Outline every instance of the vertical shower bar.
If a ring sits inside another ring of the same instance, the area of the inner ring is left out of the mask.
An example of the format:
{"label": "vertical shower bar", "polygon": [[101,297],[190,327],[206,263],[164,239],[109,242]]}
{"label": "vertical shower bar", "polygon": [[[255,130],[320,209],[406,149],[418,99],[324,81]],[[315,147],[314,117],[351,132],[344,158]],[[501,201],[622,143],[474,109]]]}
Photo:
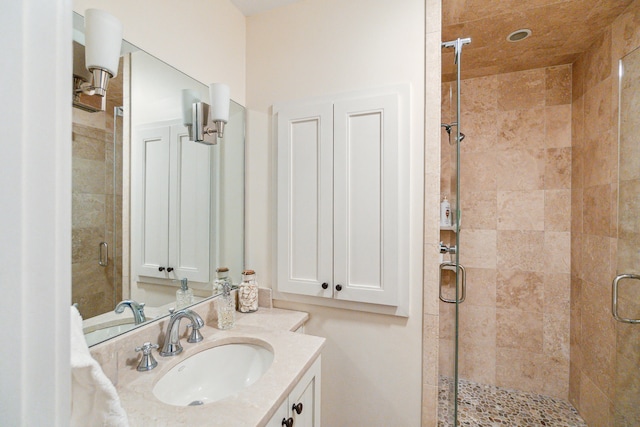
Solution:
{"label": "vertical shower bar", "polygon": [[460,204],[460,173],[461,113],[461,57],[463,45],[471,43],[471,38],[458,39],[451,41],[442,43],[443,48],[454,48],[454,62],[456,65],[456,136],[455,142],[456,158],[456,177],[455,224],[453,224],[456,237],[456,248],[455,259],[456,271],[455,314],[454,371],[454,412],[453,426],[457,426],[458,403],[459,363],[459,332],[460,272],[460,265],[459,261],[460,251],[460,219],[461,215]]}

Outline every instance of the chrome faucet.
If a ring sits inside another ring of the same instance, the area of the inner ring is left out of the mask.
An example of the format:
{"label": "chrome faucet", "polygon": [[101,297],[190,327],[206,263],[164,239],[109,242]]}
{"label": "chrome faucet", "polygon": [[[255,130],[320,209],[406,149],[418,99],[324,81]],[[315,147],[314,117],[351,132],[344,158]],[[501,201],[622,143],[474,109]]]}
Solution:
{"label": "chrome faucet", "polygon": [[172,313],[168,323],[164,344],[162,350],[158,353],[162,356],[173,356],[181,353],[183,349],[180,343],[179,328],[180,320],[185,317],[189,319],[192,323],[187,326],[192,328],[192,332],[187,340],[190,343],[196,343],[202,341],[203,337],[199,330],[204,324],[203,320],[195,311],[188,309],[183,309],[176,312]]}
{"label": "chrome faucet", "polygon": [[144,310],[145,303],[139,303],[133,300],[124,300],[117,304],[115,308],[115,313],[119,314],[124,313],[125,307],[129,307],[133,313],[135,326],[136,325],[140,324],[146,321]]}

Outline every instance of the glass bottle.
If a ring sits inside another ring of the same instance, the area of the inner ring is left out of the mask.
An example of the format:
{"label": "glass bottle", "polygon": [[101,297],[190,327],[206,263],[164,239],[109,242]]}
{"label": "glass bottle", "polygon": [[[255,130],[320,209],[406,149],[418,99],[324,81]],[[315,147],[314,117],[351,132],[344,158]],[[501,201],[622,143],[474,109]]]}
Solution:
{"label": "glass bottle", "polygon": [[193,292],[188,286],[188,278],[184,278],[180,280],[181,284],[181,288],[176,291],[176,310],[184,308],[194,303],[193,296]]}
{"label": "glass bottle", "polygon": [[220,267],[216,269],[217,277],[213,284],[213,296],[223,293],[223,289],[224,283],[228,282],[232,290],[233,288],[233,284],[231,279],[229,276],[229,269],[226,267]]}
{"label": "glass bottle", "polygon": [[242,283],[240,284],[238,293],[239,299],[238,307],[240,312],[247,313],[258,311],[258,286],[255,277],[255,272],[252,270],[246,270],[242,272]]}
{"label": "glass bottle", "polygon": [[230,329],[234,326],[235,320],[235,310],[236,312],[235,300],[231,294],[231,285],[229,280],[222,282],[222,295],[219,296],[217,302],[218,328],[223,330]]}

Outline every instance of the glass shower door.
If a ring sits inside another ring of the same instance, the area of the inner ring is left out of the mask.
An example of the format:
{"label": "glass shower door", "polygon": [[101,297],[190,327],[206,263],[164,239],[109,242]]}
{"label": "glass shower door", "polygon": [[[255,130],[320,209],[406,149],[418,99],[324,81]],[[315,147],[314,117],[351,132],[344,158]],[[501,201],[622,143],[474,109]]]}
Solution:
{"label": "glass shower door", "polygon": [[[454,72],[452,81],[443,83],[442,101],[441,174],[441,186],[443,201],[446,196],[450,202],[451,226],[441,221],[440,268],[440,341],[439,380],[440,384],[439,397],[439,426],[457,426],[458,407],[459,321],[460,304],[465,300],[465,268],[459,264],[460,242],[460,143],[465,136],[460,132],[460,67],[461,51],[464,44],[470,43],[471,39],[456,39],[458,40],[443,43],[442,47],[446,49],[452,48],[454,53]],[[443,65],[443,76],[452,74],[445,72]]]}
{"label": "glass shower door", "polygon": [[640,50],[635,50],[624,57],[620,62],[619,147],[617,269],[617,276],[612,285],[612,313],[615,319],[616,343],[616,359],[614,411],[614,426],[640,426],[640,367],[640,256],[640,220],[638,214],[640,210],[640,142],[637,137],[640,126]]}

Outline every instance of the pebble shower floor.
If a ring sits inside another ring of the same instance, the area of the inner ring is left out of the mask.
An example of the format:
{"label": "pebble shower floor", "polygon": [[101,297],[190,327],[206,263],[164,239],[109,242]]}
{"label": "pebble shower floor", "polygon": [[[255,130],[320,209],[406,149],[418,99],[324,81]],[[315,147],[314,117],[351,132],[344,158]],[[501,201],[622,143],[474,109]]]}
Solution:
{"label": "pebble shower floor", "polygon": [[[458,426],[489,427],[531,427],[535,426],[562,427],[588,427],[571,404],[563,400],[541,395],[460,380],[459,384],[458,409]],[[438,427],[449,427],[453,426],[448,410],[450,402],[448,400],[449,390],[452,385],[452,379],[441,377],[439,387]]]}

